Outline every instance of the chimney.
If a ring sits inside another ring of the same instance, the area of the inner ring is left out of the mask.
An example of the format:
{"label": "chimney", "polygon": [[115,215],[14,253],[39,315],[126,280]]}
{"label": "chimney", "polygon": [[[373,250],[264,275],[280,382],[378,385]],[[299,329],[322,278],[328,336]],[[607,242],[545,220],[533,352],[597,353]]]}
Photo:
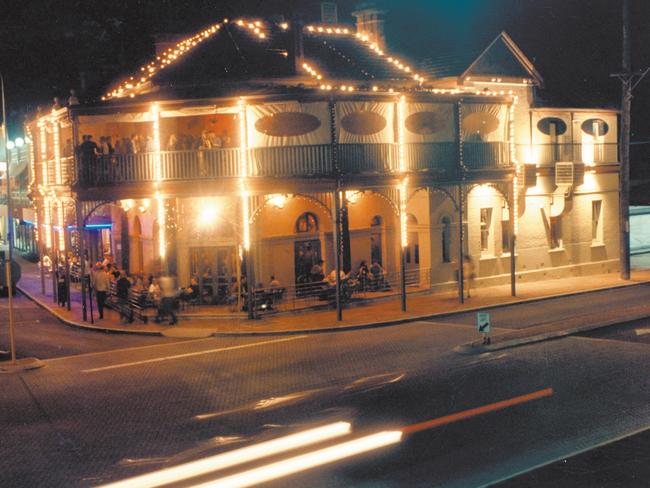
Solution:
{"label": "chimney", "polygon": [[334,2],[321,2],[321,22],[324,24],[338,24],[337,4]]}
{"label": "chimney", "polygon": [[290,65],[289,65],[293,70],[293,74],[297,75],[301,72],[304,61],[303,20],[298,17],[294,17],[294,20],[290,23],[291,27],[288,46],[288,53]]}
{"label": "chimney", "polygon": [[373,2],[365,2],[358,5],[356,10],[352,14],[356,19],[356,27],[357,31],[366,34],[378,45],[380,49],[385,50],[384,19],[385,11],[376,7]]}

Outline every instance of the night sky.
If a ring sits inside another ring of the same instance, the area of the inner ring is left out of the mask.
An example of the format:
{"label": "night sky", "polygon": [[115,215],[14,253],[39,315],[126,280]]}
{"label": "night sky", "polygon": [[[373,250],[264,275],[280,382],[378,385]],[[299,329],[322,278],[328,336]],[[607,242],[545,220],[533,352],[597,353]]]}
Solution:
{"label": "night sky", "polygon": [[[5,78],[11,136],[19,135],[25,114],[42,104],[49,107],[53,96],[67,97],[68,89],[75,88],[86,101],[95,98],[114,79],[131,73],[153,54],[153,36],[163,33],[189,33],[225,17],[282,15],[289,20],[298,15],[307,21],[319,20],[319,1],[261,0],[217,1],[213,0],[67,0],[1,0],[0,5],[0,70]],[[388,11],[386,26],[389,51],[401,53],[416,63],[448,46],[486,45],[502,30],[507,31],[533,62],[545,80],[548,95],[568,105],[617,107],[620,102],[620,82],[609,75],[621,71],[621,0],[384,0],[377,3]],[[650,29],[645,28],[650,18],[650,0],[631,0],[632,13],[633,67],[639,70],[650,65]],[[644,115],[650,107],[650,76],[638,85],[633,103],[633,140],[650,140],[650,123]],[[339,1],[339,20],[351,24],[354,20],[349,14],[359,2]]]}

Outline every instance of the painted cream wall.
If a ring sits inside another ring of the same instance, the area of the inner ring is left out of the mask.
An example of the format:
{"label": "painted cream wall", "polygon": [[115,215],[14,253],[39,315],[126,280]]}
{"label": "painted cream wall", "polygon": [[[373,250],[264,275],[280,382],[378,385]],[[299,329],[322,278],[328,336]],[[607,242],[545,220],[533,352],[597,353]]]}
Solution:
{"label": "painted cream wall", "polygon": [[[483,185],[472,189],[467,198],[467,228],[468,250],[474,266],[475,273],[478,278],[497,275],[508,274],[510,266],[510,254],[503,251],[502,246],[502,220],[508,211],[506,201],[499,191],[492,187]],[[490,223],[488,239],[488,248],[485,252],[481,250],[481,208],[492,209]]]}
{"label": "painted cream wall", "polygon": [[[321,244],[321,249],[326,271],[330,270],[333,265],[332,224],[331,214],[324,204],[306,196],[295,196],[287,199],[282,209],[267,203],[254,218],[255,238],[253,245],[255,252],[255,267],[256,281],[266,284],[272,274],[284,285],[295,284],[294,242],[302,240],[319,239]],[[299,234],[295,232],[297,218],[305,212],[311,212],[315,214],[318,220],[319,230],[317,234]]]}
{"label": "painted cream wall", "polygon": [[[449,197],[443,193],[438,191],[429,192],[428,204],[430,228],[431,230],[429,238],[430,245],[429,250],[430,261],[428,265],[431,269],[431,277],[433,283],[445,283],[456,281],[456,272],[458,260],[458,247],[459,243],[458,230],[458,213]],[[442,219],[446,216],[451,219],[451,263],[444,263],[442,259],[442,229],[443,231]]]}
{"label": "painted cream wall", "polygon": [[352,269],[356,271],[363,259],[370,265],[370,239],[371,231],[370,226],[372,219],[375,215],[381,216],[383,220],[382,251],[383,267],[389,272],[395,272],[399,270],[399,255],[398,238],[399,220],[395,208],[382,196],[376,193],[368,191],[359,195],[358,201],[353,204],[348,204],[348,220],[350,232],[351,257]]}

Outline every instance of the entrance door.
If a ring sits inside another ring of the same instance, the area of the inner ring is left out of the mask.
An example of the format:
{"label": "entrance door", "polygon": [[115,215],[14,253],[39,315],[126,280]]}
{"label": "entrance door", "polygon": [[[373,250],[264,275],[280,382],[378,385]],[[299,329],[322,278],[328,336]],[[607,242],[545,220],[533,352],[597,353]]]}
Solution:
{"label": "entrance door", "polygon": [[[419,235],[418,231],[408,230],[408,245],[405,250],[406,256],[405,254],[406,267],[405,271],[406,275],[406,283],[409,285],[418,285],[420,280],[419,266],[420,264]],[[417,220],[413,215],[409,214],[407,216],[407,225],[412,228],[412,226],[417,225]]]}
{"label": "entrance door", "polygon": [[321,248],[321,244],[319,239],[311,239],[313,240],[299,241],[295,241],[294,246],[295,280],[296,284],[309,282],[311,267],[322,259]]}
{"label": "entrance door", "polygon": [[190,248],[190,274],[199,278],[200,289],[203,302],[217,304],[226,302],[233,281],[236,281],[236,261],[237,255],[234,246],[212,246],[210,247],[194,247]]}

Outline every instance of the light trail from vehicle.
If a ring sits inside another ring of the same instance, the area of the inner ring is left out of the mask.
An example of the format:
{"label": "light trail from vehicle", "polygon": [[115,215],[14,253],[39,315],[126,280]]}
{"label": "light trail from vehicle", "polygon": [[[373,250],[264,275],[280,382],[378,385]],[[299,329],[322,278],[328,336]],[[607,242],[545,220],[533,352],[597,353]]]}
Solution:
{"label": "light trail from vehicle", "polygon": [[348,434],[352,426],[346,422],[337,422],[320,427],[224,453],[219,454],[173,467],[161,470],[101,486],[100,488],[152,488],[180,481],[256,460],[278,454],[282,452],[306,446]]}
{"label": "light trail from vehicle", "polygon": [[402,437],[402,431],[386,431],[362,437],[356,439],[287,459],[198,485],[192,488],[244,488],[283,477],[373,450],[399,443]]}

